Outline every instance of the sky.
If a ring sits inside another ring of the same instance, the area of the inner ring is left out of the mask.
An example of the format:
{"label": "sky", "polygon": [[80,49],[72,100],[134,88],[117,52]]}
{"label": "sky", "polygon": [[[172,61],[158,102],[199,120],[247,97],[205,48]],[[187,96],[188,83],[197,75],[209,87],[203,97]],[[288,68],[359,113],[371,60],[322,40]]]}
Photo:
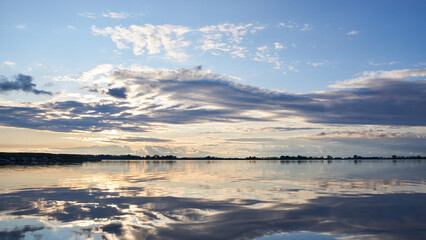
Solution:
{"label": "sky", "polygon": [[393,1],[389,0],[359,1],[91,1],[40,1],[2,0],[0,6],[0,151],[99,154],[120,154],[235,157],[296,155],[321,156],[354,156],[426,155],[426,2],[421,0]]}

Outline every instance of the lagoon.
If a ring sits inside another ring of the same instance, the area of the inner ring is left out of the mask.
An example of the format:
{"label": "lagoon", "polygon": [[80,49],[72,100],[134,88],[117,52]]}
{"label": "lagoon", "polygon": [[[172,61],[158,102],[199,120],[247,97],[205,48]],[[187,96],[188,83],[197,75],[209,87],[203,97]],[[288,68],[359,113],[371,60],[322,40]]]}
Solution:
{"label": "lagoon", "polygon": [[103,160],[103,161],[68,165],[24,166],[0,166],[0,239],[260,239],[264,240],[285,239],[426,239],[426,160],[419,160],[297,161],[203,160],[125,161]]}

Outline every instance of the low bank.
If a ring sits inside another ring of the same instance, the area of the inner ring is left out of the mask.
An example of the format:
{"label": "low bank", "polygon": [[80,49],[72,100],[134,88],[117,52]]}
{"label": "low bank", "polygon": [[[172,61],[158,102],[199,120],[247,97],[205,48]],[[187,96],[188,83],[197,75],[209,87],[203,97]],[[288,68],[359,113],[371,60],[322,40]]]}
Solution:
{"label": "low bank", "polygon": [[31,165],[54,164],[69,164],[74,163],[93,162],[97,162],[102,160],[100,157],[92,155],[67,154],[61,154],[39,153],[8,153],[0,152],[0,165]]}

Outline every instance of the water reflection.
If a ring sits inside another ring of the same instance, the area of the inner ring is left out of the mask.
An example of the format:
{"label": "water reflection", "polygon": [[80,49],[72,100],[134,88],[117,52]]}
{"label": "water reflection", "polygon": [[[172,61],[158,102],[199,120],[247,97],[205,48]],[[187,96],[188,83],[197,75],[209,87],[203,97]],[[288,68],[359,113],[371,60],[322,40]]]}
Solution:
{"label": "water reflection", "polygon": [[164,161],[105,161],[107,162],[85,164],[78,166],[10,167],[0,169],[1,190],[0,199],[0,239],[89,239],[254,239],[275,239],[279,238],[292,239],[426,239],[426,188],[424,182],[426,166],[423,162],[365,162],[356,165],[348,162],[293,164],[282,164],[278,161],[252,163],[244,161],[214,161],[210,162],[194,161],[176,162]]}

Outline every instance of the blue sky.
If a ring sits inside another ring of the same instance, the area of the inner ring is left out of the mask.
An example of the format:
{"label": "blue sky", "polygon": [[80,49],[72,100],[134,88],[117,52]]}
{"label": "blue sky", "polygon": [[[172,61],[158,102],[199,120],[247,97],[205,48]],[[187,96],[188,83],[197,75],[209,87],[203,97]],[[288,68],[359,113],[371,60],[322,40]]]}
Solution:
{"label": "blue sky", "polygon": [[30,151],[112,153],[234,156],[295,154],[318,155],[330,154],[348,156],[355,154],[374,155],[425,155],[425,77],[426,3],[421,1],[67,1],[1,1],[0,6],[0,30],[2,37],[0,48],[0,112],[0,151]]}

